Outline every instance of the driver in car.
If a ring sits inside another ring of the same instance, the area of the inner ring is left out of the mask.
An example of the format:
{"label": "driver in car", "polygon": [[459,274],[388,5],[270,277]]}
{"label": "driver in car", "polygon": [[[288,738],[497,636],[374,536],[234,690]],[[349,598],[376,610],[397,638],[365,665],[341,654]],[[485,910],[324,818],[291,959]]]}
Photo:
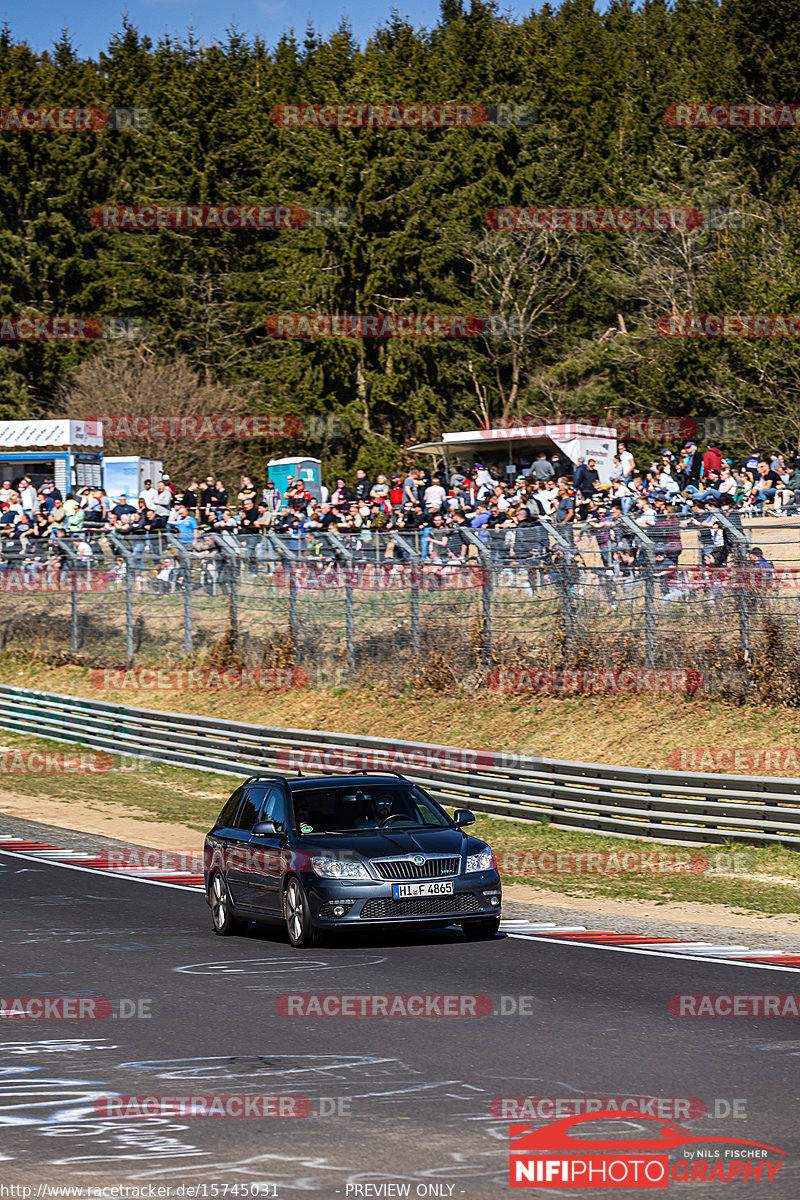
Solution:
{"label": "driver in car", "polygon": [[393,805],[393,797],[388,793],[378,793],[364,804],[355,826],[357,828],[378,828],[386,819],[392,815]]}

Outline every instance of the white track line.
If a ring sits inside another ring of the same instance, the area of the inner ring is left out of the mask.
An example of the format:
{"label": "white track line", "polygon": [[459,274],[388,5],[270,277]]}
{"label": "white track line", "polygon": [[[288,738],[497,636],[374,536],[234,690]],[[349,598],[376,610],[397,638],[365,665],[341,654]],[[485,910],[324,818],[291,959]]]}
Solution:
{"label": "white track line", "polygon": [[[509,932],[507,937],[521,940],[536,941],[542,944],[553,944],[607,951],[665,958],[676,958],[694,962],[706,962],[715,964],[794,973],[800,973],[800,966],[781,966],[777,964],[745,961],[739,958],[731,959],[701,956],[700,954],[682,954],[677,948],[673,951],[663,950],[650,950],[633,947],[586,942],[576,942],[553,938]],[[759,952],[753,951],[754,957]],[[765,955],[771,952],[765,951]]]}

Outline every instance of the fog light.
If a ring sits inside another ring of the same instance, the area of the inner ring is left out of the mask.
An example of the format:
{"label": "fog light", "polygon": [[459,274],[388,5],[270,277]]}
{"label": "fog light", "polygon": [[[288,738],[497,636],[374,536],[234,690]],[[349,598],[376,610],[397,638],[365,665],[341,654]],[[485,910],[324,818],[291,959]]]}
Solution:
{"label": "fog light", "polygon": [[498,907],[501,901],[500,896],[496,894],[493,894],[488,897],[490,905],[493,907]]}
{"label": "fog light", "polygon": [[336,905],[333,909],[333,915],[336,917],[340,917],[344,915],[346,911],[344,905]]}

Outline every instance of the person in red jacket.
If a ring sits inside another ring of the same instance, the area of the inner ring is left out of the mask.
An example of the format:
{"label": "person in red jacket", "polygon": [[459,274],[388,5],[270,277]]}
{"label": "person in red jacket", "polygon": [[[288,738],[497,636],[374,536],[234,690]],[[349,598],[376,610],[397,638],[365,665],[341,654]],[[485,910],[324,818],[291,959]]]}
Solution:
{"label": "person in red jacket", "polygon": [[722,456],[721,452],[716,446],[714,442],[710,442],[703,459],[703,475],[704,479],[711,471],[721,472],[722,462]]}

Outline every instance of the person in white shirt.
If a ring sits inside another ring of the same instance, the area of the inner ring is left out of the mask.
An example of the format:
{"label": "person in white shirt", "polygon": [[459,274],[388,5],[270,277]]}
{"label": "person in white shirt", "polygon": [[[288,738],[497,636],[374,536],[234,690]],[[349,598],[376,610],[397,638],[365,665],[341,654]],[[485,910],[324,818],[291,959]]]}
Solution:
{"label": "person in white shirt", "polygon": [[721,473],[721,480],[718,486],[718,490],[720,494],[734,494],[737,487],[737,481],[734,477],[729,467],[723,467]]}
{"label": "person in white shirt", "polygon": [[622,478],[627,483],[633,476],[636,470],[635,460],[631,452],[627,450],[625,444],[620,442],[618,446],[619,457],[622,468]]}
{"label": "person in white shirt", "polygon": [[558,500],[558,489],[554,479],[547,481],[543,489],[537,493],[537,498],[545,509],[545,515],[552,515]]}
{"label": "person in white shirt", "polygon": [[173,497],[171,491],[166,483],[161,480],[157,486],[155,501],[152,507],[157,514],[165,518],[169,516],[173,506]]}
{"label": "person in white shirt", "polygon": [[20,486],[20,500],[24,513],[32,518],[38,510],[38,494],[31,481],[30,477],[26,476],[23,480]]}
{"label": "person in white shirt", "polygon": [[503,489],[496,487],[493,499],[496,501],[499,511],[504,513],[507,512],[510,506],[510,501],[507,495]]}
{"label": "person in white shirt", "polygon": [[655,525],[656,515],[648,497],[640,496],[637,501],[638,514],[633,518],[638,525],[644,528]]}
{"label": "person in white shirt", "polygon": [[146,511],[151,509],[155,511],[159,496],[157,489],[153,485],[150,479],[145,480],[143,491],[140,494],[139,499],[144,500]]}
{"label": "person in white shirt", "polygon": [[433,483],[425,489],[423,501],[425,509],[430,510],[443,508],[446,498],[446,491],[441,485],[440,476],[436,476]]}

